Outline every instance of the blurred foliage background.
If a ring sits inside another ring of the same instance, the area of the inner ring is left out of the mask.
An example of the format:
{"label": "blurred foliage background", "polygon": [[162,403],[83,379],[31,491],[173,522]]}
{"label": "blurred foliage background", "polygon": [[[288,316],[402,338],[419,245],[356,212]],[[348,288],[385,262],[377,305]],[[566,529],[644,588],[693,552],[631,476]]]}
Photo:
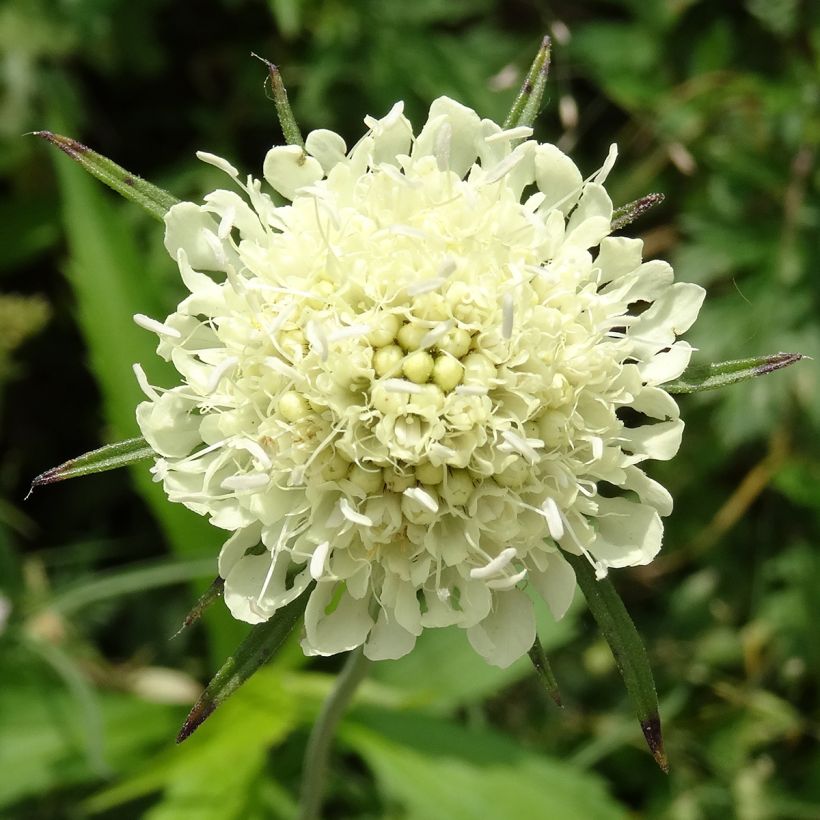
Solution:
{"label": "blurred foliage background", "polygon": [[[181,197],[198,197],[216,185],[216,172],[193,159],[197,148],[212,151],[257,174],[267,147],[282,140],[253,50],[280,64],[302,129],[327,126],[355,140],[366,112],[381,116],[400,97],[417,124],[431,99],[445,92],[493,118],[502,118],[544,31],[554,36],[553,79],[536,135],[569,151],[587,174],[597,168],[613,140],[622,156],[610,180],[616,204],[659,189],[668,200],[631,229],[644,235],[648,255],[669,257],[681,278],[706,285],[710,295],[691,338],[702,361],[789,350],[820,357],[820,165],[820,5],[810,0],[556,0],[316,0],[141,0],[5,0],[0,6],[0,405],[3,455],[0,476],[0,816],[14,818],[286,818],[292,816],[301,758],[310,722],[331,685],[339,661],[305,662],[294,641],[181,748],[172,737],[201,686],[245,632],[217,605],[197,627],[169,641],[202,585],[212,578],[220,536],[192,514],[167,504],[142,469],[85,479],[23,497],[35,473],[102,443],[135,434],[132,362],[141,360],[161,382],[149,337],[130,322],[134,311],[163,317],[177,301],[181,287],[156,223],[88,178],[65,157],[24,132],[46,128],[70,134]],[[722,393],[683,398],[687,432],[679,458],[653,470],[677,498],[662,556],[647,568],[619,572],[614,579],[647,642],[660,692],[671,774],[660,773],[645,750],[613,662],[580,602],[558,626],[542,613],[540,632],[561,684],[565,709],[554,708],[525,661],[503,672],[484,666],[458,632],[428,633],[408,659],[379,665],[340,733],[327,816],[366,818],[742,818],[820,818],[818,723],[820,564],[820,414],[816,360]]]}

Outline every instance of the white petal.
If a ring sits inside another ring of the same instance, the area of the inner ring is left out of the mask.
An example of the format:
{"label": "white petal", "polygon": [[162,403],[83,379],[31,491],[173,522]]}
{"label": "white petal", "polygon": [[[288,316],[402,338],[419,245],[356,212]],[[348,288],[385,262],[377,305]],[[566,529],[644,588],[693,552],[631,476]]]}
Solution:
{"label": "white petal", "polygon": [[309,133],[305,141],[305,150],[319,162],[324,172],[328,172],[337,164],[345,159],[347,148],[344,139],[335,132],[325,129],[317,129]]}
{"label": "white petal", "polygon": [[161,395],[156,401],[139,403],[136,412],[137,422],[144,437],[156,452],[167,457],[182,457],[188,455],[196,445],[201,443],[199,432],[199,415],[192,413],[193,401],[174,390],[170,390]]}
{"label": "white petal", "polygon": [[397,156],[409,154],[413,132],[411,124],[403,114],[404,102],[397,102],[385,116],[379,120],[374,120],[366,118],[365,122],[371,128],[372,154],[372,164],[387,163],[394,166],[398,166]]}
{"label": "white petal", "polygon": [[364,654],[371,660],[386,660],[397,659],[409,653],[415,646],[416,636],[409,632],[399,625],[395,618],[388,616],[384,609],[380,609],[376,623],[370,633],[364,648]]}
{"label": "white petal", "polygon": [[233,191],[217,190],[206,195],[204,199],[206,203],[204,210],[214,213],[221,218],[230,212],[232,215],[230,227],[236,227],[244,239],[252,239],[258,242],[264,242],[266,238],[266,233],[260,222],[258,215],[247,203],[243,198]]}
{"label": "white petal", "polygon": [[639,504],[624,498],[598,498],[599,507],[597,520],[598,526],[596,538],[590,547],[590,551],[596,559],[611,567],[622,567],[648,564],[660,550],[663,532],[663,527],[657,510],[644,504]]}
{"label": "white petal", "polygon": [[337,583],[319,581],[311,594],[305,613],[306,638],[301,642],[305,653],[311,655],[331,655],[353,649],[364,643],[374,623],[368,612],[370,599],[366,596],[358,600],[349,595],[343,588],[335,609],[328,615],[325,610],[336,592]]}
{"label": "white petal", "polygon": [[475,111],[447,97],[440,97],[431,104],[427,122],[417,138],[413,150],[413,157],[428,155],[436,156],[440,170],[451,170],[461,177],[465,175],[477,158],[477,143],[482,131],[481,121]]}
{"label": "white petal", "polygon": [[218,569],[220,577],[224,579],[239,560],[244,556],[248,549],[258,545],[260,541],[261,527],[257,524],[236,531],[227,540],[220,551]]}
{"label": "white petal", "polygon": [[239,172],[231,163],[224,159],[208,152],[201,151],[197,151],[196,155],[199,160],[216,167],[235,179],[238,177]]}
{"label": "white petal", "polygon": [[632,429],[626,429],[622,431],[621,436],[624,441],[624,449],[640,457],[663,461],[671,459],[678,452],[681,442],[684,425],[682,420],[678,419],[666,422],[661,422]]}
{"label": "white petal", "polygon": [[641,264],[643,247],[643,241],[639,239],[618,236],[602,239],[596,261],[596,265],[601,271],[601,282],[604,283],[616,280],[622,276],[635,270]]}
{"label": "white petal", "polygon": [[649,384],[663,384],[679,377],[686,369],[690,361],[694,349],[685,341],[678,341],[668,350],[657,354],[647,361],[638,365],[643,380]]}
{"label": "white petal", "polygon": [[535,177],[539,190],[544,193],[546,198],[538,210],[544,211],[557,208],[565,214],[576,204],[581,193],[583,181],[582,175],[572,160],[555,146],[550,144],[538,144],[535,153]]}
{"label": "white petal", "polygon": [[558,552],[549,554],[547,568],[541,572],[530,569],[529,577],[536,590],[546,603],[551,613],[556,620],[561,619],[566,613],[573,600],[576,584],[575,573],[571,566]]}
{"label": "white petal", "polygon": [[646,358],[659,350],[672,344],[676,336],[686,331],[695,321],[705,296],[704,288],[691,283],[676,283],[666,290],[636,321],[627,332],[638,354],[638,358]]}
{"label": "white petal", "polygon": [[611,199],[601,184],[587,183],[584,188],[578,205],[570,217],[567,224],[567,232],[571,233],[576,227],[588,219],[595,217],[603,217],[611,221],[613,208]]}
{"label": "white petal", "polygon": [[637,466],[630,466],[625,469],[626,478],[622,485],[625,489],[634,491],[643,503],[654,507],[662,517],[670,515],[673,508],[673,500],[671,494],[658,482],[650,478]]}
{"label": "white petal", "polygon": [[164,218],[166,227],[164,241],[165,246],[172,258],[177,260],[178,250],[183,249],[186,253],[187,259],[194,268],[208,270],[225,270],[225,257],[217,252],[213,242],[207,238],[206,232],[210,232],[215,240],[218,226],[213,217],[196,204],[189,202],[180,202],[170,208]]}
{"label": "white petal", "polygon": [[307,155],[301,147],[294,145],[277,146],[269,150],[265,158],[263,166],[263,174],[267,182],[279,193],[287,199],[292,200],[300,188],[313,184],[324,176],[322,167],[318,160],[311,156]]}
{"label": "white petal", "polygon": [[536,637],[534,614],[530,600],[522,591],[516,589],[495,593],[493,609],[484,620],[467,631],[468,640],[475,650],[491,664],[501,668],[506,668],[530,649]]}

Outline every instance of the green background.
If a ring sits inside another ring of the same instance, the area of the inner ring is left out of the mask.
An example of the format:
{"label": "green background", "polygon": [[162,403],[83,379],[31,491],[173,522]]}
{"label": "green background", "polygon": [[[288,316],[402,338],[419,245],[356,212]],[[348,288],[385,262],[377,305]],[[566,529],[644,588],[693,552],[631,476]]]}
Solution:
{"label": "green background", "polygon": [[652,472],[677,498],[661,556],[648,567],[618,572],[614,579],[645,639],[656,673],[672,773],[663,776],[645,750],[615,667],[580,601],[558,626],[542,613],[541,635],[561,685],[565,709],[554,708],[525,660],[503,672],[483,665],[458,631],[428,633],[408,659],[379,665],[339,732],[327,817],[442,818],[815,818],[820,816],[820,752],[818,746],[820,460],[816,356],[820,356],[820,169],[820,6],[811,0],[592,0],[546,3],[492,0],[196,0],[6,0],[0,7],[0,405],[3,455],[0,470],[0,612],[11,610],[0,633],[0,816],[15,818],[286,818],[292,815],[306,732],[338,669],[338,659],[307,663],[293,642],[181,748],[171,741],[198,689],[245,633],[217,604],[202,624],[169,641],[201,587],[213,577],[220,536],[193,515],[166,503],[143,469],[83,479],[24,496],[33,475],[71,456],[135,432],[132,362],[139,361],[161,382],[149,335],[132,325],[131,313],[165,316],[181,295],[179,276],[162,249],[162,227],[94,182],[57,151],[25,132],[47,128],[67,133],[183,198],[198,198],[218,184],[218,172],[195,161],[194,150],[209,150],[258,175],[266,148],[282,139],[254,51],[280,64],[301,128],[330,127],[354,142],[365,114],[382,115],[397,98],[419,125],[432,98],[447,93],[492,118],[502,119],[543,32],[554,34],[552,78],[535,136],[561,145],[588,175],[597,168],[614,140],[622,153],[608,185],[616,205],[661,190],[667,201],[630,229],[644,237],[648,255],[669,258],[681,279],[704,284],[710,295],[690,338],[703,362],[793,349],[816,357],[766,379],[680,400],[687,427],[681,454]]}

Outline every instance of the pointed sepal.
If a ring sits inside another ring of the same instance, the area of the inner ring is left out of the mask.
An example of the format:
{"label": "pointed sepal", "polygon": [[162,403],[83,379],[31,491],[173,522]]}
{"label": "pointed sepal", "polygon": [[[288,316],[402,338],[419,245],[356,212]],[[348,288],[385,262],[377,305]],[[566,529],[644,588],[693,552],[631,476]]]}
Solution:
{"label": "pointed sepal", "polygon": [[136,437],[99,448],[67,461],[40,474],[33,481],[27,497],[37,488],[64,480],[120,468],[150,458],[156,454],[143,437]]}
{"label": "pointed sepal", "polygon": [[278,67],[270,61],[256,54],[252,54],[267,66],[273,99],[282,131],[287,144],[294,145],[304,148],[304,141],[289,102],[287,91],[285,87]]}
{"label": "pointed sepal", "polygon": [[646,742],[658,766],[667,774],[669,767],[664,748],[657,695],[653,676],[644,644],[619,595],[608,578],[598,579],[593,568],[585,557],[564,553],[565,557],[575,571],[578,584],[584,595],[590,610],[603,636],[609,645],[634,707]]}
{"label": "pointed sepal", "polygon": [[137,204],[154,217],[162,221],[168,210],[179,201],[174,196],[144,179],[129,172],[117,164],[74,139],[47,131],[38,131],[32,133],[44,139],[61,150],[78,163],[88,172],[125,198]]}
{"label": "pointed sepal", "polygon": [[540,640],[536,637],[534,642],[528,653],[531,661],[538,674],[545,686],[548,694],[555,704],[559,707],[563,707],[562,699],[560,693],[557,681],[551,667]]}
{"label": "pointed sepal", "polygon": [[791,365],[806,357],[798,353],[778,353],[765,356],[715,363],[690,365],[678,379],[662,386],[665,391],[671,394],[686,394],[721,388],[732,384],[768,374]]}
{"label": "pointed sepal", "polygon": [[636,200],[619,207],[613,212],[611,224],[611,231],[617,231],[635,221],[655,206],[663,202],[665,198],[663,194],[659,193],[650,193]]}
{"label": "pointed sepal", "polygon": [[255,625],[250,633],[218,671],[189,713],[176,738],[177,743],[183,742],[234,692],[263,664],[271,658],[287,637],[304,612],[309,595],[306,590],[293,601],[276,612],[268,621]]}
{"label": "pointed sepal", "polygon": [[523,126],[532,126],[539,112],[548,79],[551,51],[551,42],[549,36],[545,36],[520,90],[503,124],[503,128],[508,129]]}
{"label": "pointed sepal", "polygon": [[194,606],[185,617],[181,626],[172,637],[176,637],[182,632],[198,621],[206,609],[210,607],[213,603],[223,595],[224,589],[224,579],[218,576],[214,580],[199,598]]}

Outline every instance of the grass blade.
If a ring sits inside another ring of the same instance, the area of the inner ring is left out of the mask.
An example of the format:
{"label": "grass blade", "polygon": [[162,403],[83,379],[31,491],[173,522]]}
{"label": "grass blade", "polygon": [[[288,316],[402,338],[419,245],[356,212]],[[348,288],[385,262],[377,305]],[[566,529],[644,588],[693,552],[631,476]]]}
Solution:
{"label": "grass blade", "polygon": [[664,749],[656,688],[645,647],[619,595],[609,579],[596,579],[594,570],[585,557],[564,553],[566,559],[574,569],[578,583],[586,599],[590,610],[603,636],[609,645],[636,711],[644,737],[657,764],[666,773],[669,768]]}

